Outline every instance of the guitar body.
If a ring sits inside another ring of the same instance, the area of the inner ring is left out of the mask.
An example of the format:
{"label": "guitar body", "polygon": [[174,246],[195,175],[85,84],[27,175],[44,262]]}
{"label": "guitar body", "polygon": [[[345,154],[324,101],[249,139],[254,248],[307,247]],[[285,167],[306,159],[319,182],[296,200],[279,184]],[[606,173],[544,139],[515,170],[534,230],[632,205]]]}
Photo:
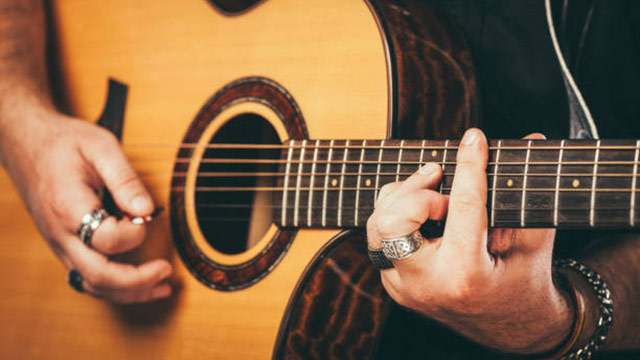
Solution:
{"label": "guitar body", "polygon": [[121,0],[59,0],[50,5],[56,52],[56,94],[70,113],[83,119],[97,119],[105,106],[109,78],[127,86],[126,105],[121,101],[122,118],[114,117],[103,124],[119,133],[126,153],[159,204],[170,210],[151,225],[147,241],[140,250],[123,257],[130,261],[166,256],[175,265],[177,292],[170,300],[134,306],[116,306],[73,292],[65,282],[66,273],[38,233],[4,172],[0,175],[0,223],[5,238],[0,243],[1,298],[0,317],[7,325],[0,327],[0,353],[3,358],[260,358],[279,357],[296,358],[369,357],[376,351],[390,304],[379,282],[378,272],[367,262],[363,232],[278,228],[263,216],[252,215],[247,251],[215,246],[208,237],[193,193],[203,151],[177,145],[210,142],[225,131],[241,137],[243,120],[269,128],[271,141],[284,142],[289,139],[370,138],[455,138],[476,121],[475,87],[470,58],[459,33],[442,17],[414,1],[277,0],[236,2]]}

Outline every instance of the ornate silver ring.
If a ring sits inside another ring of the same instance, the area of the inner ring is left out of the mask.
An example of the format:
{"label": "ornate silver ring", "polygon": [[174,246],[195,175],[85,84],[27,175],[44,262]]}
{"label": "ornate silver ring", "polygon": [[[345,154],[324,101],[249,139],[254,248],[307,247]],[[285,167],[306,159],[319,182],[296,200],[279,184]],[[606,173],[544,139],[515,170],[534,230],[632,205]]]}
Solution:
{"label": "ornate silver ring", "polygon": [[390,260],[399,260],[407,258],[417,251],[421,246],[424,240],[424,238],[419,229],[407,235],[390,239],[382,239],[381,242],[383,247],[382,250],[386,258]]}
{"label": "ornate silver ring", "polygon": [[83,216],[81,225],[77,232],[78,235],[85,245],[91,247],[91,241],[93,234],[97,229],[105,218],[106,218],[110,215],[103,209],[96,209]]}

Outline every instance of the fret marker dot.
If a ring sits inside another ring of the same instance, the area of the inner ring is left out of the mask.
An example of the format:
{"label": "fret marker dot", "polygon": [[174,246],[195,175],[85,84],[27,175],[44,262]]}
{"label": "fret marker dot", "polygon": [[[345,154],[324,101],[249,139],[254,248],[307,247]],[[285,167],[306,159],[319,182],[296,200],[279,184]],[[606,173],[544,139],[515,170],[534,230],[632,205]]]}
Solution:
{"label": "fret marker dot", "polygon": [[371,186],[372,182],[371,179],[366,179],[365,182],[365,186],[367,187]]}
{"label": "fret marker dot", "polygon": [[339,181],[335,178],[334,177],[331,181],[331,185],[335,187],[336,185],[337,187],[338,182]]}
{"label": "fret marker dot", "polygon": [[580,186],[580,181],[578,179],[574,179],[572,184],[574,188],[576,188]]}
{"label": "fret marker dot", "polygon": [[431,155],[434,159],[437,155],[437,152],[438,151],[434,150],[431,152]]}
{"label": "fret marker dot", "polygon": [[508,187],[512,187],[514,182],[513,181],[512,179],[508,179],[507,184]]}

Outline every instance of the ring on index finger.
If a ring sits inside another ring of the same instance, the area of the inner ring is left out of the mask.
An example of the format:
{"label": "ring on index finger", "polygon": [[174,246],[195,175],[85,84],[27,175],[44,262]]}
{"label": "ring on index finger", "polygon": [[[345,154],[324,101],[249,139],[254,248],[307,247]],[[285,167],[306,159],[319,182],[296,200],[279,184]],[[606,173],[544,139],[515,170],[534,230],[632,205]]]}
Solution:
{"label": "ring on index finger", "polygon": [[100,225],[104,219],[105,219],[110,215],[103,209],[96,209],[84,215],[79,229],[78,229],[77,233],[83,243],[91,248],[91,241],[93,234],[97,229]]}

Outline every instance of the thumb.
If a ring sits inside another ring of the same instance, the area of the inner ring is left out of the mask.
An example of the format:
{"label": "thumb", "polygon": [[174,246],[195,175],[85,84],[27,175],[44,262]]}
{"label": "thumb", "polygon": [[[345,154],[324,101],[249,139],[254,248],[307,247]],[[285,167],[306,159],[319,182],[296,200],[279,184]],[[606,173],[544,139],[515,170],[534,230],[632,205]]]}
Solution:
{"label": "thumb", "polygon": [[88,161],[91,163],[106,187],[110,192],[117,206],[126,213],[133,216],[145,216],[152,213],[154,207],[153,200],[140,179],[134,170],[130,165],[115,137],[108,133],[98,139],[92,139],[92,144],[83,147],[82,151]]}

